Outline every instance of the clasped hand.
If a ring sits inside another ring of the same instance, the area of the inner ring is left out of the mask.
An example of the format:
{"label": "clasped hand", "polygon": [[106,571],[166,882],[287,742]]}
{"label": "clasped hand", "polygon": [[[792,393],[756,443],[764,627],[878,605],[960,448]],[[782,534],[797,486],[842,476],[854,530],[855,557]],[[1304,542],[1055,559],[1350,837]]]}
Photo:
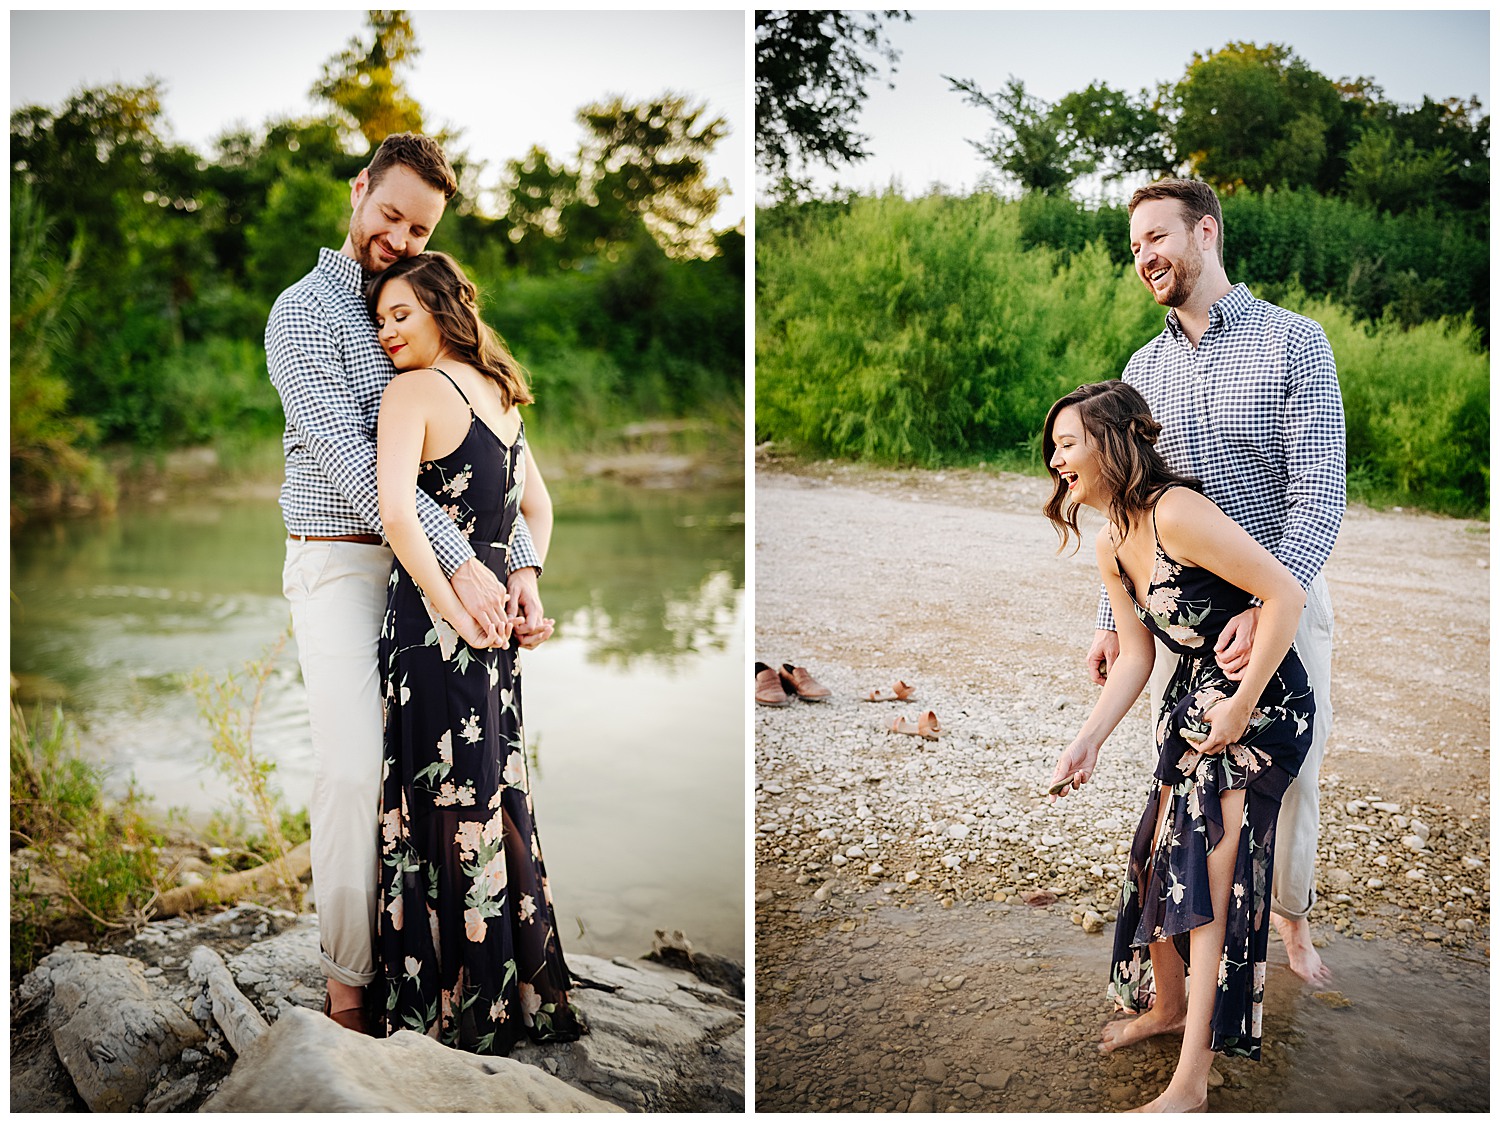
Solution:
{"label": "clasped hand", "polygon": [[465,619],[451,621],[456,629],[469,646],[481,649],[507,646],[514,632],[521,646],[529,649],[537,647],[552,635],[556,621],[544,616],[535,570],[529,567],[518,569],[510,575],[508,586],[502,585],[494,573],[476,559],[469,559],[453,573],[452,586],[463,607]]}
{"label": "clasped hand", "polygon": [[1207,738],[1200,744],[1192,744],[1195,750],[1205,755],[1214,755],[1224,752],[1228,746],[1241,740],[1249,724],[1251,706],[1247,703],[1240,703],[1238,695],[1232,695],[1216,702],[1203,715],[1202,720],[1211,727]]}

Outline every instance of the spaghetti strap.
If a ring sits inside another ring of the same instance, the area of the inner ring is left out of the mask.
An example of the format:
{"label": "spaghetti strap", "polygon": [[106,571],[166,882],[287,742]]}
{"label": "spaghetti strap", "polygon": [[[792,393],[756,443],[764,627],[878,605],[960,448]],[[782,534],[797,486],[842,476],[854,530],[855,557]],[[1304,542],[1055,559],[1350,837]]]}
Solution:
{"label": "spaghetti strap", "polygon": [[441,368],[433,367],[429,369],[435,370],[443,375],[454,387],[464,401],[472,416],[474,415],[472,404],[454,379],[445,371]]}

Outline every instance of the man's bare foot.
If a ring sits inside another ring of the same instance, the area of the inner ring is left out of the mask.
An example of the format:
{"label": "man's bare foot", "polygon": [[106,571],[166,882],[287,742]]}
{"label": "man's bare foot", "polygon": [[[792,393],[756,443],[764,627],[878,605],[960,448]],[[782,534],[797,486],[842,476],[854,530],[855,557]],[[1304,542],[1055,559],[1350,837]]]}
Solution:
{"label": "man's bare foot", "polygon": [[1106,1024],[1101,1031],[1100,1052],[1108,1053],[1155,1035],[1183,1032],[1186,1010],[1166,1011],[1159,1005],[1135,1018],[1115,1020]]}
{"label": "man's bare foot", "polygon": [[1176,1095],[1170,1087],[1147,1104],[1130,1110],[1126,1113],[1153,1113],[1206,1112],[1206,1091],[1200,1099],[1188,1100]]}
{"label": "man's bare foot", "polygon": [[1319,954],[1313,945],[1309,925],[1306,919],[1293,920],[1272,912],[1272,921],[1286,949],[1291,969],[1303,981],[1316,986],[1325,986],[1332,981],[1332,973],[1323,963]]}

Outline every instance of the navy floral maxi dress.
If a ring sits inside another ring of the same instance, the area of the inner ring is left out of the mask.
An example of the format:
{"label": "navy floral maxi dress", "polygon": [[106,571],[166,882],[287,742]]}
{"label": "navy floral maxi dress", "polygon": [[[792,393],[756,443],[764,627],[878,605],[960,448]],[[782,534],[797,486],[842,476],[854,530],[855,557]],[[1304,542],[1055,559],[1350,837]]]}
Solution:
{"label": "navy floral maxi dress", "polygon": [[[1216,664],[1214,649],[1223,626],[1250,606],[1251,595],[1205,569],[1180,564],[1165,554],[1158,536],[1151,582],[1143,603],[1116,559],[1122,580],[1141,621],[1171,651],[1182,656],[1164,694],[1156,730],[1158,762],[1146,807],[1133,841],[1115,931],[1109,993],[1121,1009],[1136,1013],[1150,1008],[1155,996],[1148,944],[1171,937],[1185,964],[1189,962],[1189,931],[1213,920],[1207,858],[1223,836],[1221,795],[1228,790],[1246,791],[1222,952],[1217,965],[1196,965],[1217,972],[1211,1043],[1212,1050],[1259,1060],[1276,823],[1282,797],[1309,749],[1314,705],[1305,670],[1295,651],[1290,649],[1263,691],[1241,741],[1214,755],[1200,754],[1182,734],[1184,730],[1208,731],[1203,713],[1238,688]],[[1155,837],[1163,784],[1171,788],[1161,839]]]}
{"label": "navy floral maxi dress", "polygon": [[[384,987],[386,1032],[406,1028],[432,1035],[445,1044],[480,1053],[506,1054],[524,1033],[539,1041],[573,1040],[586,1028],[568,1002],[569,973],[559,945],[548,883],[533,817],[523,734],[520,671],[515,640],[506,649],[474,650],[436,613],[399,561],[393,567],[379,649],[385,717],[377,958]],[[524,482],[524,427],[508,447],[475,415],[468,432],[455,452],[420,466],[417,483],[456,521],[480,559],[503,581]]]}

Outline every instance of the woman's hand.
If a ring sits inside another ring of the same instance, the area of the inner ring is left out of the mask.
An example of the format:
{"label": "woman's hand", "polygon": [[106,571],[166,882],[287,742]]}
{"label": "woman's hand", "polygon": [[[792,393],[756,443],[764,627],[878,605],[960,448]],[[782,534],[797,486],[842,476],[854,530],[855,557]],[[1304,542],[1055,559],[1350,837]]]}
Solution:
{"label": "woman's hand", "polygon": [[[1051,778],[1050,786],[1054,786],[1068,778],[1072,779],[1070,786],[1064,788],[1060,794],[1065,795],[1070,791],[1080,787],[1090,779],[1097,761],[1098,747],[1090,747],[1076,740],[1059,756]],[[1058,796],[1049,793],[1049,802],[1055,802]]]}
{"label": "woman's hand", "polygon": [[1229,745],[1239,741],[1248,727],[1252,708],[1251,703],[1240,701],[1240,692],[1220,700],[1204,712],[1202,720],[1210,726],[1209,736],[1201,743],[1193,746],[1197,751],[1206,755],[1212,755],[1224,752]]}
{"label": "woman's hand", "polygon": [[498,639],[492,637],[490,631],[479,624],[475,617],[466,612],[455,613],[455,618],[449,621],[467,645],[477,650],[488,649],[492,647],[505,647],[509,643],[511,627],[509,619],[505,617],[505,624],[497,631]]}

